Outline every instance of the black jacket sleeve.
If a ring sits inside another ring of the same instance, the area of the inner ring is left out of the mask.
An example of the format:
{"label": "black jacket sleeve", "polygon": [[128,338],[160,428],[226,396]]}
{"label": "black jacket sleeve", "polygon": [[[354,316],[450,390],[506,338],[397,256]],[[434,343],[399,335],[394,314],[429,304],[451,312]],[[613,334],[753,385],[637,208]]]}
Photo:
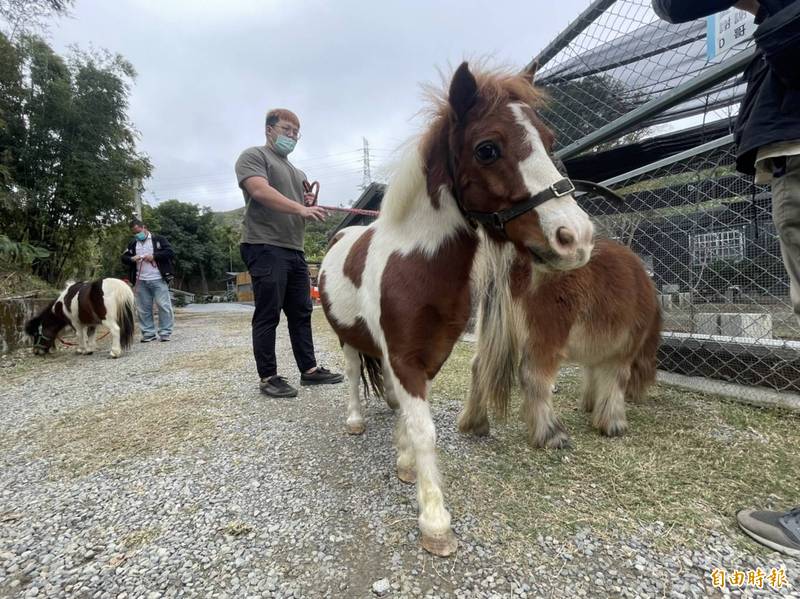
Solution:
{"label": "black jacket sleeve", "polygon": [[154,245],[153,256],[157,261],[168,260],[174,260],[175,254],[168,240],[164,236],[159,236],[153,239]]}
{"label": "black jacket sleeve", "polygon": [[124,252],[121,257],[123,265],[130,267],[134,266],[133,256],[135,255],[135,251],[131,245],[129,245]]}
{"label": "black jacket sleeve", "polygon": [[662,19],[671,23],[682,23],[705,17],[732,7],[736,2],[736,0],[652,0],[652,6],[657,15]]}

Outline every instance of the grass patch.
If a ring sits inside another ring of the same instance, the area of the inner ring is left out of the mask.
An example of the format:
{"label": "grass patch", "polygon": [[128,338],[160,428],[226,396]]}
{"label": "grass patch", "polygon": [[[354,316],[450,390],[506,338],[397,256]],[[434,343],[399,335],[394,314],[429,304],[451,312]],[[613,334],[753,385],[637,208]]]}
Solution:
{"label": "grass patch", "polygon": [[25,269],[12,268],[7,267],[0,267],[0,298],[13,297],[33,293],[51,294],[58,295],[61,289],[56,289],[46,282]]}
{"label": "grass patch", "polygon": [[128,550],[135,550],[152,542],[161,534],[161,530],[157,528],[144,528],[133,531],[122,538],[120,543]]}
{"label": "grass patch", "polygon": [[[595,535],[610,538],[621,535],[644,536],[646,541],[663,548],[674,545],[700,546],[709,531],[732,528],[736,510],[749,506],[794,506],[800,497],[796,458],[800,450],[800,417],[793,413],[749,407],[712,396],[657,385],[643,404],[628,406],[629,433],[621,439],[605,439],[590,426],[589,418],[578,409],[580,393],[577,369],[564,369],[559,380],[560,393],[554,396],[554,407],[571,434],[575,449],[567,452],[533,449],[527,445],[525,428],[521,422],[493,423],[492,440],[475,444],[469,460],[442,452],[451,480],[450,501],[469,505],[486,528],[478,533],[501,538],[520,552],[541,534],[562,538],[581,528],[590,527]],[[459,347],[443,370],[443,380],[434,386],[434,400],[459,399],[466,393],[472,347]],[[519,407],[519,395],[513,397],[514,415]]]}
{"label": "grass patch", "polygon": [[229,523],[222,528],[223,534],[235,537],[239,537],[247,535],[254,530],[251,526],[244,522],[236,520]]}
{"label": "grass patch", "polygon": [[241,372],[243,368],[243,362],[249,358],[252,352],[249,347],[227,347],[219,349],[204,351],[195,351],[178,355],[164,362],[158,371],[172,371],[181,370],[215,372]]}
{"label": "grass patch", "polygon": [[81,476],[125,460],[151,455],[166,450],[174,451],[190,445],[207,441],[215,425],[212,416],[207,413],[206,397],[213,396],[207,389],[201,398],[197,392],[180,389],[158,389],[150,394],[139,394],[118,399],[102,406],[86,406],[45,423],[26,433],[29,439],[40,448],[42,456],[51,459],[55,475]]}

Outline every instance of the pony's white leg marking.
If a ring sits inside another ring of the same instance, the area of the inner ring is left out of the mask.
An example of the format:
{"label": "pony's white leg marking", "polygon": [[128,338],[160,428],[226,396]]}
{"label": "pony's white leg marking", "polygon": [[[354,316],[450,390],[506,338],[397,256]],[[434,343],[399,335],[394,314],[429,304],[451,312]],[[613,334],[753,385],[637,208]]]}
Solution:
{"label": "pony's white leg marking", "polygon": [[458,419],[458,427],[461,432],[466,433],[470,433],[479,436],[484,436],[489,434],[490,427],[487,415],[486,401],[488,400],[484,388],[484,381],[479,378],[480,368],[479,356],[477,354],[472,358],[471,369],[471,381],[469,395],[465,405]]}
{"label": "pony's white leg marking", "polygon": [[408,432],[405,416],[401,409],[396,422],[395,431],[395,444],[397,452],[397,476],[403,482],[412,484],[416,481],[415,460],[414,450]]}
{"label": "pony's white leg marking", "polygon": [[116,320],[109,320],[103,321],[109,330],[112,337],[112,343],[110,351],[110,357],[117,358],[122,355],[121,342],[121,331],[119,326],[116,322]]}
{"label": "pony's white leg marking", "polygon": [[594,378],[596,386],[595,391],[596,401],[592,415],[593,425],[600,430],[603,434],[611,437],[624,435],[627,427],[624,398],[625,391],[630,375],[630,369],[628,365],[621,366],[612,364],[598,367]]}
{"label": "pony's white leg marking", "polygon": [[397,410],[400,406],[395,393],[395,383],[392,377],[391,370],[386,360],[383,360],[384,387],[385,397],[386,404],[393,410]]}
{"label": "pony's white leg marking", "polygon": [[78,347],[75,353],[82,354],[87,354],[87,334],[86,327],[80,324],[75,327],[78,341]]}
{"label": "pony's white leg marking", "polygon": [[527,424],[530,442],[533,446],[552,449],[562,449],[569,448],[571,444],[568,433],[554,412],[552,404],[552,389],[557,373],[545,373],[534,364],[530,356],[526,353],[523,357],[520,367],[519,379],[522,392],[522,418]]}
{"label": "pony's white leg marking", "polygon": [[87,353],[92,354],[96,349],[96,327],[92,326],[87,328]]}
{"label": "pony's white leg marking", "polygon": [[420,512],[418,520],[423,548],[436,555],[445,556],[452,554],[457,548],[457,541],[450,527],[450,515],[445,506],[436,459],[436,433],[428,402],[423,398],[411,396],[398,380],[396,391],[401,407],[406,430],[414,454],[417,478],[417,489]]}
{"label": "pony's white leg marking", "polygon": [[361,361],[358,351],[351,346],[345,344],[342,349],[345,356],[346,365],[345,369],[349,384],[350,392],[348,399],[346,424],[348,433],[356,435],[362,434],[365,430],[365,426],[362,414],[361,405],[359,397],[359,389],[361,365]]}

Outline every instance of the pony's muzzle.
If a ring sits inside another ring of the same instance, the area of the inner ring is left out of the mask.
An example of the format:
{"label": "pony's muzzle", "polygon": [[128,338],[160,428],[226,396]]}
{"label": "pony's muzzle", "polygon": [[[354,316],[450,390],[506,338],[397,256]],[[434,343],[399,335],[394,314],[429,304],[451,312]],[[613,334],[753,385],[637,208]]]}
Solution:
{"label": "pony's muzzle", "polygon": [[556,256],[560,269],[568,269],[581,267],[587,263],[592,251],[594,231],[591,222],[586,218],[586,222],[576,226],[559,226],[548,240],[552,250]]}

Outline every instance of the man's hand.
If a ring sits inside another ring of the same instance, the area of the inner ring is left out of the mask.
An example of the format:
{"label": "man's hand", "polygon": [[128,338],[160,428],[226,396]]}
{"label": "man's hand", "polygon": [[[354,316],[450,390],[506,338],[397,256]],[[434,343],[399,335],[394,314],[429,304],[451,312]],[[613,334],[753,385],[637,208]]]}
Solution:
{"label": "man's hand", "polygon": [[325,220],[327,216],[327,212],[324,208],[317,206],[308,206],[302,208],[301,214],[305,219],[320,222]]}
{"label": "man's hand", "polygon": [[314,206],[316,203],[316,198],[314,194],[312,193],[304,193],[304,200],[305,206]]}
{"label": "man's hand", "polygon": [[146,255],[142,257],[143,260],[150,263],[151,264],[155,264],[155,261],[153,256],[151,255]]}
{"label": "man's hand", "polygon": [[750,13],[755,16],[758,12],[760,7],[758,0],[738,0],[734,6],[736,8]]}

